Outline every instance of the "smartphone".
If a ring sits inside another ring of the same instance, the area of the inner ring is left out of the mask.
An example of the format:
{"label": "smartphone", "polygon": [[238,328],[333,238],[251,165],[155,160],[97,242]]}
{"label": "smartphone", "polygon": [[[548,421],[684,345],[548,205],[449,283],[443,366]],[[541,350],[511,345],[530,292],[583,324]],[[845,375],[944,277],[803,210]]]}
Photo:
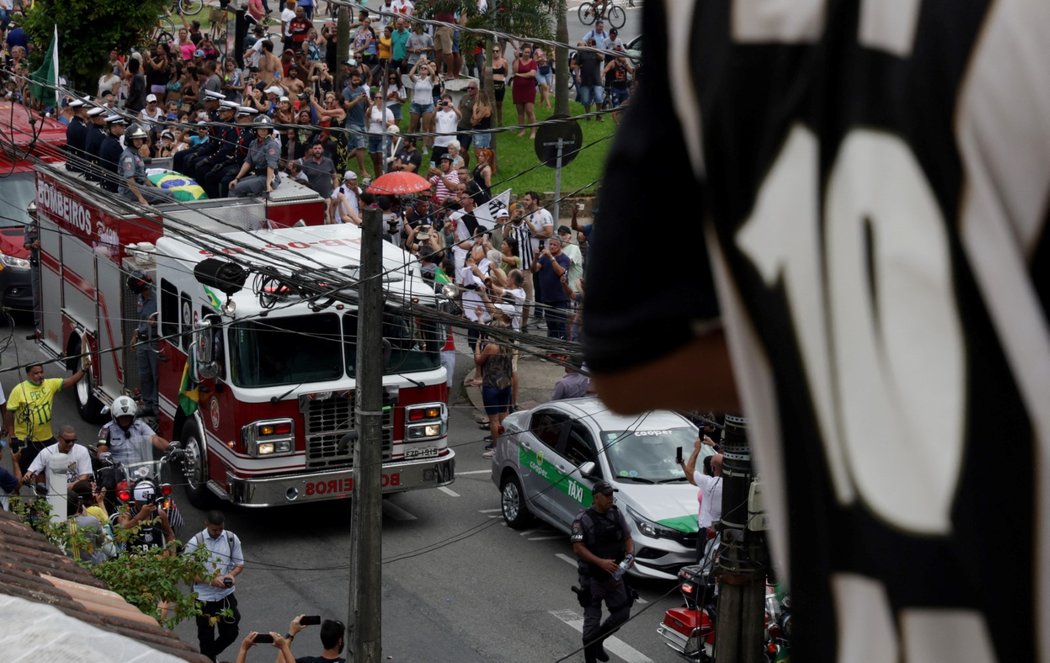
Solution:
{"label": "smartphone", "polygon": [[679,446],[676,449],[676,462],[681,465],[684,461],[683,456],[683,447]]}
{"label": "smartphone", "polygon": [[304,626],[311,625],[318,625],[321,623],[321,619],[320,615],[306,615],[301,618],[299,623]]}
{"label": "smartphone", "polygon": [[273,644],[273,636],[268,633],[260,633],[256,635],[254,642],[257,644],[262,643],[266,643]]}
{"label": "smartphone", "polygon": [[21,441],[11,439],[10,444],[10,448],[12,453],[18,452],[21,449],[22,445]]}

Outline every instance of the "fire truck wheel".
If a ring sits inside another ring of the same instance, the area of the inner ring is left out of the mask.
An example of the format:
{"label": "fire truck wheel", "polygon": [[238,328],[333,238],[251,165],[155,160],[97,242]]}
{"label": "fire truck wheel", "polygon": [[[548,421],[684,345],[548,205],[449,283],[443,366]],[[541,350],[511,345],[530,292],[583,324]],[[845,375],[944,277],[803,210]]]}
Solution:
{"label": "fire truck wheel", "polygon": [[[78,411],[82,419],[89,423],[98,424],[104,423],[106,419],[102,414],[103,404],[94,394],[94,384],[93,373],[89,370],[75,386],[74,391]],[[77,339],[71,342],[69,356],[81,355],[81,342]]]}
{"label": "fire truck wheel", "polygon": [[203,437],[200,428],[194,419],[190,419],[183,425],[181,440],[184,451],[183,462],[183,469],[187,498],[192,505],[199,509],[207,509],[211,507],[213,501],[211,492],[207,486],[207,461],[204,450]]}
{"label": "fire truck wheel", "polygon": [[503,517],[507,525],[514,529],[523,529],[530,523],[532,519],[520,480],[511,471],[503,476],[501,487],[501,509]]}

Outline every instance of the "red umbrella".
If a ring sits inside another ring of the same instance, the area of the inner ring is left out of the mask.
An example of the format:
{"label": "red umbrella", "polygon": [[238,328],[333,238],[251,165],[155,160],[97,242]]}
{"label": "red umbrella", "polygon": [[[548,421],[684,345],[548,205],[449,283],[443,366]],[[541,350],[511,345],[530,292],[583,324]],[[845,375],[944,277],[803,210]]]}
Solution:
{"label": "red umbrella", "polygon": [[374,180],[366,191],[370,193],[380,195],[402,195],[418,193],[428,189],[432,186],[429,181],[415,173],[403,171],[397,171],[382,175]]}

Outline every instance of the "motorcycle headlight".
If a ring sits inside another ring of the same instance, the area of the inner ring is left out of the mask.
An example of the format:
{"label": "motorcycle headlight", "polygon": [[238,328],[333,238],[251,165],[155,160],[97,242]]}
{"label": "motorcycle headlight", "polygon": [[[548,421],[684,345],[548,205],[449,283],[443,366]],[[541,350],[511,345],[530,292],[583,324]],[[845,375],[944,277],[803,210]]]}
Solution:
{"label": "motorcycle headlight", "polygon": [[30,264],[29,260],[12,256],[6,254],[0,253],[0,262],[6,267],[17,269],[30,269]]}
{"label": "motorcycle headlight", "polygon": [[628,506],[627,511],[634,521],[640,532],[645,535],[652,538],[675,538],[679,533],[675,530],[671,529],[652,521],[642,516]]}

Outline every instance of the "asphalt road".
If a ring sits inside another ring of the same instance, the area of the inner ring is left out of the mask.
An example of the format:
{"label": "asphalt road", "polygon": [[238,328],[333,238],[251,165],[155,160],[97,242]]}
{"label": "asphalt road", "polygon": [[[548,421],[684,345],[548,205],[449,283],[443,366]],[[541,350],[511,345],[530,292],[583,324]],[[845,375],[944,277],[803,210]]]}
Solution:
{"label": "asphalt road", "polygon": [[[383,659],[408,662],[556,662],[579,648],[582,612],[569,588],[576,581],[575,566],[566,535],[543,526],[523,533],[507,528],[500,517],[498,492],[489,475],[489,461],[481,459],[483,433],[473,422],[470,406],[458,398],[453,403],[450,431],[457,453],[457,480],[450,488],[400,494],[383,501]],[[242,613],[241,635],[253,630],[286,632],[288,621],[296,614],[317,614],[346,621],[348,610],[350,505],[347,501],[267,510],[226,509],[228,527],[242,538],[247,563],[237,593]],[[666,662],[681,660],[661,643],[654,631],[665,609],[680,604],[672,582],[640,585],[641,600],[631,612],[636,615],[607,646],[615,661]],[[15,329],[14,346],[3,355],[1,368],[7,369],[42,355],[24,336],[31,330],[24,322]],[[79,420],[70,392],[56,397],[54,422],[77,424],[81,439],[91,440],[96,428]],[[203,515],[184,499],[178,500],[187,522],[182,535],[186,539],[203,526]],[[321,653],[315,628],[298,637],[293,648],[298,657]],[[196,644],[195,626],[189,621],[175,629],[184,640]],[[273,653],[259,645],[250,654],[249,661],[273,661]],[[7,389],[17,382],[16,372],[3,372],[1,381]],[[61,367],[50,363],[47,376],[61,376]],[[223,658],[234,659],[237,651],[232,646]],[[565,660],[583,661],[581,652]],[[459,374],[465,370],[467,361],[459,361]]]}

